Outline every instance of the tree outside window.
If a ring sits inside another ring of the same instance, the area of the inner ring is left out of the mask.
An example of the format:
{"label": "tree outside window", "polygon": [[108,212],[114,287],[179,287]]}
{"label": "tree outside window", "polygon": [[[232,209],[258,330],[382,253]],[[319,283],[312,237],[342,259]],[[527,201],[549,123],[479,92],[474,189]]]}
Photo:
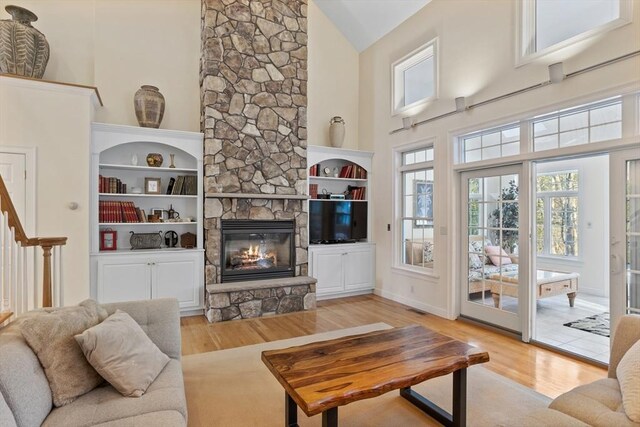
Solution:
{"label": "tree outside window", "polygon": [[537,181],[536,222],[537,254],[564,257],[579,257],[579,197],[578,193],[579,177],[578,171],[568,171],[538,174]]}

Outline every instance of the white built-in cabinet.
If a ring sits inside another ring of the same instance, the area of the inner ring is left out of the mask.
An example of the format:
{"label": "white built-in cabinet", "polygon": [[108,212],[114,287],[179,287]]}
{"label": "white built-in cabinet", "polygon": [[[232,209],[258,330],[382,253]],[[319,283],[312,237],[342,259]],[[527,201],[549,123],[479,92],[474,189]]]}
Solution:
{"label": "white built-in cabinet", "polygon": [[[203,161],[203,135],[200,133],[93,123],[92,128],[91,169],[91,231],[91,296],[104,303],[172,297],[177,298],[183,314],[194,314],[203,310],[204,298],[203,200]],[[133,202],[135,206],[149,214],[155,209],[168,210],[172,208],[179,213],[180,221],[155,223],[145,222],[108,222],[100,219],[99,208],[101,201]],[[197,235],[195,248],[171,247],[166,247],[164,240],[160,249],[140,249],[132,250],[129,241],[131,232],[163,234],[174,230],[179,236],[188,232]],[[188,175],[197,177],[197,194],[189,195],[166,194],[170,179]],[[116,177],[127,185],[127,193],[98,192],[100,175],[104,177]],[[101,231],[109,229],[117,232],[117,250],[101,250],[100,239]],[[161,194],[144,194],[145,178],[160,179]],[[160,153],[165,160],[160,167],[149,167],[145,160],[149,153]],[[135,194],[130,191],[135,187],[142,188],[142,194]],[[173,153],[175,168],[169,167]]]}
{"label": "white built-in cabinet", "polygon": [[324,245],[310,245],[309,250],[309,274],[317,279],[316,290],[318,299],[372,292],[375,286],[375,245],[371,243],[354,243],[352,244]]}
{"label": "white built-in cabinet", "polygon": [[[317,164],[318,176],[309,176],[309,185],[318,185],[318,193],[321,194],[323,189],[330,193],[342,193],[350,186],[365,187],[365,196],[363,200],[354,200],[349,203],[361,203],[366,202],[368,207],[368,240],[356,243],[332,244],[309,244],[309,275],[317,279],[316,290],[318,299],[331,298],[372,292],[375,286],[375,245],[371,240],[371,215],[372,203],[369,198],[372,191],[371,181],[373,153],[360,151],[308,145],[308,163],[310,168]],[[359,177],[347,178],[336,177],[344,165],[356,165],[366,170],[366,178]],[[310,198],[308,204],[325,203],[324,200]]]}

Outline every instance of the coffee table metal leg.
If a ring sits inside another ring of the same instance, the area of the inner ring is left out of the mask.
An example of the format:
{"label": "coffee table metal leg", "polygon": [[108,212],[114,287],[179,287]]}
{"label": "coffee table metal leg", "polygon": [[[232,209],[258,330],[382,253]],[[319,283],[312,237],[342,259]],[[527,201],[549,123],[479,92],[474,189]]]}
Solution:
{"label": "coffee table metal leg", "polygon": [[334,407],[322,413],[322,427],[337,427],[338,425],[338,407]]}
{"label": "coffee table metal leg", "polygon": [[285,391],[285,427],[298,427],[297,420],[297,405],[291,396]]}
{"label": "coffee table metal leg", "polygon": [[453,413],[450,414],[440,407],[415,391],[408,387],[400,390],[400,395],[444,426],[449,426],[462,427],[466,426],[466,369],[462,369],[454,372],[453,377]]}
{"label": "coffee table metal leg", "polygon": [[467,369],[461,369],[453,373],[453,404],[452,421],[454,427],[461,427],[466,426],[466,421],[467,417],[466,412],[466,398],[467,376]]}

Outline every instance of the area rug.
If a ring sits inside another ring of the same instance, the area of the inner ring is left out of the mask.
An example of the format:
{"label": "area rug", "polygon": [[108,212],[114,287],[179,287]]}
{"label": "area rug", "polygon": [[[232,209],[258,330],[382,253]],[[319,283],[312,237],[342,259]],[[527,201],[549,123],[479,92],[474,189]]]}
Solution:
{"label": "area rug", "polygon": [[600,314],[594,315],[575,321],[563,324],[565,326],[577,329],[602,336],[606,337],[610,337],[610,315],[607,311]]}
{"label": "area rug", "polygon": [[[281,427],[284,422],[284,390],[261,361],[261,351],[281,348],[390,328],[384,322],[369,325],[273,342],[187,356],[182,359],[190,426],[261,427]],[[549,398],[479,366],[474,366],[468,369],[468,426],[483,426],[512,425],[516,417],[547,406]],[[352,403],[338,409],[339,426],[437,426],[438,424],[393,391],[377,397]],[[451,411],[452,374],[427,381],[413,388],[446,410]],[[298,409],[298,422],[301,427],[321,425],[321,414],[310,418]]]}

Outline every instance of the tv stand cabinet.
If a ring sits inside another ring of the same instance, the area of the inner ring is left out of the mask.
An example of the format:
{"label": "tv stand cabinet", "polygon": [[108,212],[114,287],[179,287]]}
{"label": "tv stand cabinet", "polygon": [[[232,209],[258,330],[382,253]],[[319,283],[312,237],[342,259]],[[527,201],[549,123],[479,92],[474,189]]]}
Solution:
{"label": "tv stand cabinet", "polygon": [[322,244],[309,246],[309,275],[317,279],[316,290],[317,299],[325,299],[369,293],[375,288],[375,245],[371,243],[353,243],[351,244]]}

